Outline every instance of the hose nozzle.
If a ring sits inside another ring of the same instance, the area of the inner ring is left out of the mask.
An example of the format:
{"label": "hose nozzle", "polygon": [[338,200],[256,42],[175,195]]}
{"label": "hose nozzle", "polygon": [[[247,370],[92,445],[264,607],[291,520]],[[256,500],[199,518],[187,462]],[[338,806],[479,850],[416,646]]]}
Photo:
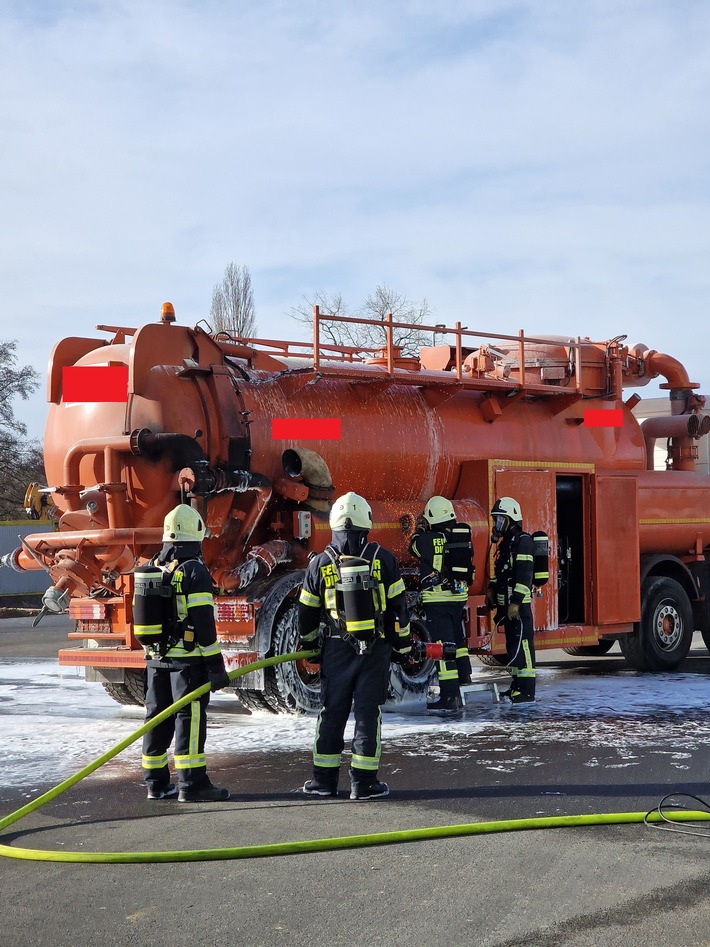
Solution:
{"label": "hose nozzle", "polygon": [[454,661],[456,658],[456,645],[452,642],[426,642],[417,640],[413,644],[413,657],[415,661],[422,661],[426,659],[436,661]]}

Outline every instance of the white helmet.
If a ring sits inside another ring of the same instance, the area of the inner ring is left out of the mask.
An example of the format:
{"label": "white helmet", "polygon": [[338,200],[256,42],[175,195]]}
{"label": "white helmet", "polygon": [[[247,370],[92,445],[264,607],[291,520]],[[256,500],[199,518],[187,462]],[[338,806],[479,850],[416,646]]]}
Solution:
{"label": "white helmet", "polygon": [[442,496],[432,496],[425,506],[424,516],[430,525],[437,525],[456,520],[455,512],[451,501]]}
{"label": "white helmet", "polygon": [[508,517],[513,521],[518,523],[522,523],[522,514],[518,501],[511,497],[501,497],[495,502],[491,512],[491,516],[504,515]]}
{"label": "white helmet", "polygon": [[355,529],[369,530],[372,526],[372,511],[366,500],[353,492],[349,492],[334,501],[330,512],[329,523],[332,530]]}
{"label": "white helmet", "polygon": [[163,543],[172,542],[202,542],[205,534],[204,522],[198,512],[186,504],[180,504],[167,514],[164,520]]}

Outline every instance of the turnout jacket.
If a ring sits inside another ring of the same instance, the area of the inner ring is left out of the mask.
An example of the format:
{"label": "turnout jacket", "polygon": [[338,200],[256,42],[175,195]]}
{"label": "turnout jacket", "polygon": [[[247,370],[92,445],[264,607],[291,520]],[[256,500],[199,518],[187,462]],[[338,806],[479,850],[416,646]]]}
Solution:
{"label": "turnout jacket", "polygon": [[171,572],[171,583],[175,592],[178,623],[178,639],[167,651],[162,660],[154,659],[149,662],[154,665],[171,664],[175,661],[186,662],[203,662],[210,674],[224,670],[224,662],[221,648],[217,639],[214,612],[213,583],[208,569],[201,560],[193,557],[185,558],[180,555],[165,559],[163,553],[155,559],[157,565],[170,567],[176,562]]}
{"label": "turnout jacket", "polygon": [[531,535],[524,531],[516,524],[509,528],[499,542],[495,557],[494,576],[489,585],[494,594],[497,607],[500,612],[510,604],[524,604],[531,603],[533,579],[533,540]]}
{"label": "turnout jacket", "polygon": [[428,530],[415,533],[409,545],[409,553],[419,560],[421,598],[424,603],[465,603],[468,598],[468,587],[452,587],[443,574],[444,566],[444,550],[450,535],[446,529],[440,530]]}
{"label": "turnout jacket", "polygon": [[[410,632],[405,588],[396,559],[392,553],[372,542],[368,542],[358,555],[372,564],[372,574],[377,584],[376,592],[384,621],[384,636],[396,650],[400,644],[408,643]],[[315,640],[320,625],[322,610],[326,613],[327,634],[340,634],[336,600],[335,586],[338,579],[336,567],[326,551],[315,556],[310,560],[305,574],[299,599],[299,631],[301,638]],[[330,545],[339,555],[344,553],[337,538]]]}

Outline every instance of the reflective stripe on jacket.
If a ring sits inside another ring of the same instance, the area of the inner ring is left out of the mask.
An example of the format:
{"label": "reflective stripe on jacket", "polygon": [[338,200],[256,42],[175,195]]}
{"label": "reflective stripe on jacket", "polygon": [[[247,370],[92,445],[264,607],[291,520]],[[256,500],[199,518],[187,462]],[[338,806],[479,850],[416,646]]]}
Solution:
{"label": "reflective stripe on jacket", "polygon": [[[409,616],[404,583],[400,575],[398,564],[392,553],[374,543],[368,543],[359,555],[372,564],[372,575],[376,582],[380,608],[384,615],[384,625],[385,637],[393,643],[395,639],[395,620],[399,623],[399,636],[405,638],[409,633]],[[331,627],[339,622],[337,610],[335,585],[338,580],[336,567],[327,552],[323,552],[313,557],[308,565],[299,598],[299,623],[300,635],[306,639],[320,627],[321,609],[325,610]]]}
{"label": "reflective stripe on jacket", "polygon": [[222,664],[222,651],[216,635],[211,575],[204,564],[195,558],[178,564],[172,573],[171,582],[175,590],[179,628],[182,636],[166,653],[165,657],[183,660],[203,659],[209,663]]}
{"label": "reflective stripe on jacket", "polygon": [[421,598],[424,603],[450,603],[466,602],[468,598],[468,588],[463,583],[447,581],[444,575],[444,552],[447,539],[445,531],[430,530],[414,534],[409,546],[409,553],[419,560]]}

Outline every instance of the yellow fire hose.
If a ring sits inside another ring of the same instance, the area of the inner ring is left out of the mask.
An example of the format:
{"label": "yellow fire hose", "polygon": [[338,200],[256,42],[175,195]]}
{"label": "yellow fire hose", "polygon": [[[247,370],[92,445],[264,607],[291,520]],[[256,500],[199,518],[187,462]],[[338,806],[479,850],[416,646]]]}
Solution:
{"label": "yellow fire hose", "polygon": [[[468,823],[370,834],[214,849],[154,852],[88,852],[29,849],[0,844],[0,856],[25,860],[59,862],[126,864],[203,861],[266,857],[327,851],[428,840],[505,832],[581,826],[645,823],[710,821],[710,811],[688,810],[661,812],[662,803],[655,812],[630,812],[547,817]],[[59,796],[103,765],[179,709],[208,691],[211,684],[206,683],[176,702],[76,773],[34,800],[0,820],[0,832]],[[263,659],[228,673],[231,680],[259,669],[290,661],[312,658],[318,651],[301,651]]]}

